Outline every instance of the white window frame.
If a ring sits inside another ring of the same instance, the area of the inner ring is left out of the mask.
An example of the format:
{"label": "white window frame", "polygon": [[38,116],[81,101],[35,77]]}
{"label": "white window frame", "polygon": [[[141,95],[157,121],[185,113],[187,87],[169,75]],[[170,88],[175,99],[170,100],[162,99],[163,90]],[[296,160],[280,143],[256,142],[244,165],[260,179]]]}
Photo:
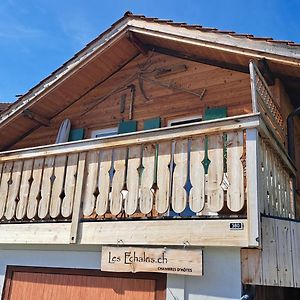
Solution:
{"label": "white window frame", "polygon": [[[106,137],[114,136],[118,134],[118,127],[113,127],[109,128],[93,130],[91,133],[91,138],[95,138]],[[98,135],[100,136],[97,136]]]}
{"label": "white window frame", "polygon": [[[174,123],[188,121],[192,121],[196,119],[201,119],[202,121],[202,115],[195,115],[191,116],[188,116],[182,117],[171,119],[167,121],[167,125],[168,127],[172,126],[172,123]],[[174,126],[176,126],[175,124]]]}

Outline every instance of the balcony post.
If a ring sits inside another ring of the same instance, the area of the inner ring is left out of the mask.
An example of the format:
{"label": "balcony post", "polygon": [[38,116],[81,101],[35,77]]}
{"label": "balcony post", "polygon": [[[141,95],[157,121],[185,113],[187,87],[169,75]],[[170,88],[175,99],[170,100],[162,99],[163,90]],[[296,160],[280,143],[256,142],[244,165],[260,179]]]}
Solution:
{"label": "balcony post", "polygon": [[249,247],[256,247],[260,245],[260,216],[259,181],[259,148],[259,141],[258,130],[255,128],[251,129],[246,129],[246,163],[247,197],[247,207],[248,229],[248,239]]}
{"label": "balcony post", "polygon": [[76,183],[75,194],[74,199],[71,225],[70,234],[70,244],[74,244],[77,243],[79,222],[81,217],[82,207],[82,194],[84,183],[85,160],[86,156],[86,152],[83,152],[79,154],[79,158],[78,165]]}

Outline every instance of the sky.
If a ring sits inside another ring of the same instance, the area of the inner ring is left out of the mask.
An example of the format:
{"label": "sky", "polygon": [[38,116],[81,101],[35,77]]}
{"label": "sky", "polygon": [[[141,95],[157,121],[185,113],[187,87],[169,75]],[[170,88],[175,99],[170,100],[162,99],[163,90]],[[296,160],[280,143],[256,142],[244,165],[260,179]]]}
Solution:
{"label": "sky", "polygon": [[136,14],[141,14],[151,17],[156,17],[221,29],[270,37],[277,39],[291,40],[300,43],[300,0],[204,0],[101,0],[0,0],[0,102],[9,102],[17,100],[16,95],[24,94],[69,59],[89,42],[106,29],[123,15],[128,10]]}

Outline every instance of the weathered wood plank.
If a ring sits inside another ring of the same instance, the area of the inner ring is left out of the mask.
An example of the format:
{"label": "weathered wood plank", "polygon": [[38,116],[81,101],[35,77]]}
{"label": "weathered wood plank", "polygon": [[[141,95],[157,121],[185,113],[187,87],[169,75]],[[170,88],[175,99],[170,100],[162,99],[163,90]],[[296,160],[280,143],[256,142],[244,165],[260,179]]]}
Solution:
{"label": "weathered wood plank", "polygon": [[66,166],[67,156],[65,155],[61,155],[63,156],[58,156],[55,158],[54,173],[53,172],[54,180],[52,186],[52,190],[51,194],[49,212],[51,218],[56,218],[61,212],[61,208],[62,200],[61,195],[63,191],[64,185]]}
{"label": "weathered wood plank", "polygon": [[19,221],[20,220],[25,217],[28,203],[29,194],[32,183],[31,178],[32,178],[33,164],[33,159],[28,159],[30,160],[25,160],[23,165],[22,178],[20,186],[19,199],[16,210],[16,217]]}
{"label": "weathered wood plank", "polygon": [[293,278],[293,272],[292,255],[291,251],[292,249],[291,238],[290,225],[290,221],[284,220],[275,220],[276,226],[276,234],[277,256],[277,267],[278,280],[279,286],[283,286],[290,287],[294,285]]}
{"label": "weathered wood plank", "polygon": [[121,212],[123,205],[123,203],[124,199],[122,194],[122,190],[124,186],[125,177],[126,161],[126,157],[127,149],[125,148],[118,148],[113,150],[114,164],[114,168],[115,172],[112,181],[112,189],[110,206],[110,210],[113,215],[117,215]]}
{"label": "weathered wood plank", "polygon": [[[64,186],[64,190],[65,196],[63,199],[61,209],[61,213],[63,217],[67,218],[71,216],[73,207],[74,196],[76,185],[77,172],[78,162],[78,154],[76,153],[74,154],[69,154],[67,160],[66,173]],[[82,181],[84,181],[84,178],[82,178]]]}
{"label": "weathered wood plank", "polygon": [[131,215],[135,213],[138,207],[139,189],[139,174],[138,169],[140,165],[141,161],[141,146],[133,146],[129,148],[128,162],[127,173],[127,177],[126,181],[127,185],[127,194],[125,198],[125,212],[129,215]]}
{"label": "weathered wood plank", "polygon": [[208,156],[210,163],[208,170],[207,179],[205,186],[206,193],[207,197],[208,207],[212,212],[218,212],[223,208],[224,204],[224,192],[221,186],[222,181],[224,173],[223,166],[223,134],[217,134],[219,135],[209,136],[208,139]]}
{"label": "weathered wood plank", "polygon": [[109,149],[108,150],[104,150],[100,152],[100,161],[99,176],[98,180],[99,194],[96,201],[96,213],[99,215],[103,215],[107,212],[109,204],[110,182],[110,176],[109,171],[112,165],[112,151],[113,150]]}
{"label": "weathered wood plank", "polygon": [[143,152],[143,158],[142,162],[144,168],[141,176],[140,193],[140,204],[139,202],[140,209],[143,214],[149,214],[153,207],[153,202],[154,195],[152,189],[154,182],[155,172],[157,172],[156,163],[157,165],[156,156],[156,150],[157,146],[154,144],[148,144],[144,145]]}
{"label": "weathered wood plank", "polygon": [[259,249],[241,249],[241,262],[242,270],[241,268],[242,274],[242,282],[245,284],[263,285],[262,274],[262,251]]}
{"label": "weathered wood plank", "polygon": [[87,153],[86,164],[87,165],[86,170],[87,174],[86,175],[86,182],[83,199],[83,214],[84,216],[88,216],[92,214],[94,210],[95,206],[95,201],[96,199],[94,194],[96,190],[98,184],[98,180],[99,156],[99,151],[92,151]]}
{"label": "weathered wood plank", "polygon": [[159,144],[158,153],[157,177],[157,184],[158,188],[156,196],[156,210],[160,213],[164,213],[168,210],[169,206],[170,196],[170,175],[169,166],[171,159],[171,142],[164,142]]}
{"label": "weathered wood plank", "polygon": [[278,264],[277,259],[276,234],[276,226],[274,218],[263,218],[262,227],[262,248],[263,276],[263,283],[266,285],[278,285],[279,281],[278,280],[278,275],[277,268]]}
{"label": "weathered wood plank", "polygon": [[9,188],[7,198],[6,208],[5,213],[5,217],[7,220],[11,220],[15,215],[16,211],[16,207],[18,199],[19,192],[21,179],[22,169],[23,165],[23,161],[15,161],[13,166],[11,178],[9,184]]}
{"label": "weathered wood plank", "polygon": [[181,213],[186,208],[187,202],[187,192],[185,189],[185,185],[187,181],[188,169],[188,140],[180,140],[175,142],[174,161],[175,167],[173,175],[172,188],[172,209],[177,213]]}
{"label": "weathered wood plank", "polygon": [[53,169],[55,161],[55,157],[51,156],[45,159],[44,166],[42,181],[41,188],[41,198],[39,202],[38,209],[38,216],[40,219],[44,219],[49,213],[49,209],[51,193],[52,189],[52,183]]}
{"label": "weathered wood plank", "polygon": [[6,207],[7,196],[9,187],[9,181],[11,177],[11,174],[13,166],[13,162],[6,162],[5,164],[4,162],[2,173],[0,187],[0,196],[1,194],[0,201],[0,220],[4,215],[4,214]]}
{"label": "weathered wood plank", "polygon": [[41,185],[43,172],[44,160],[43,158],[38,158],[34,160],[34,162],[32,174],[32,182],[29,194],[27,210],[27,216],[29,219],[33,219],[37,214],[38,204],[39,199],[40,201],[41,193]]}
{"label": "weathered wood plank", "polygon": [[292,244],[291,255],[292,255],[293,269],[294,287],[300,288],[300,254],[299,256],[300,250],[300,223],[298,222],[294,222],[290,222]]}
{"label": "weathered wood plank", "polygon": [[240,211],[244,206],[245,199],[244,194],[244,172],[242,163],[241,159],[243,154],[243,147],[244,135],[242,130],[238,132],[230,133],[227,134],[227,169],[229,184],[227,192],[227,205],[230,210],[234,212]]}

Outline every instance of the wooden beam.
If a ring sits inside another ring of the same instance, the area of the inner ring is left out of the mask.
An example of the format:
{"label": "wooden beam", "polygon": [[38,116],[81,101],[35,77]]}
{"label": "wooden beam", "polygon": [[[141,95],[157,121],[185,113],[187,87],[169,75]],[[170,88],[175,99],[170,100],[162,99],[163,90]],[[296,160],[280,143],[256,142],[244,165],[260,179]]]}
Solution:
{"label": "wooden beam", "polygon": [[269,67],[267,60],[264,58],[258,60],[258,67],[266,81],[269,86],[273,86],[275,83],[275,79],[273,74]]}
{"label": "wooden beam", "polygon": [[49,127],[50,125],[50,120],[32,111],[28,109],[25,109],[22,114],[23,116],[32,120],[44,126]]}
{"label": "wooden beam", "polygon": [[132,32],[128,31],[126,34],[127,39],[144,55],[145,57],[148,54],[149,48],[138,39]]}
{"label": "wooden beam", "polygon": [[220,61],[206,58],[199,56],[194,55],[185,53],[178,51],[165,48],[159,47],[152,45],[148,45],[148,48],[151,49],[156,52],[159,53],[175,57],[200,63],[211,65],[225,69],[227,69],[244,73],[249,73],[249,71],[248,66],[244,66],[235,64],[227,63],[223,61]]}

